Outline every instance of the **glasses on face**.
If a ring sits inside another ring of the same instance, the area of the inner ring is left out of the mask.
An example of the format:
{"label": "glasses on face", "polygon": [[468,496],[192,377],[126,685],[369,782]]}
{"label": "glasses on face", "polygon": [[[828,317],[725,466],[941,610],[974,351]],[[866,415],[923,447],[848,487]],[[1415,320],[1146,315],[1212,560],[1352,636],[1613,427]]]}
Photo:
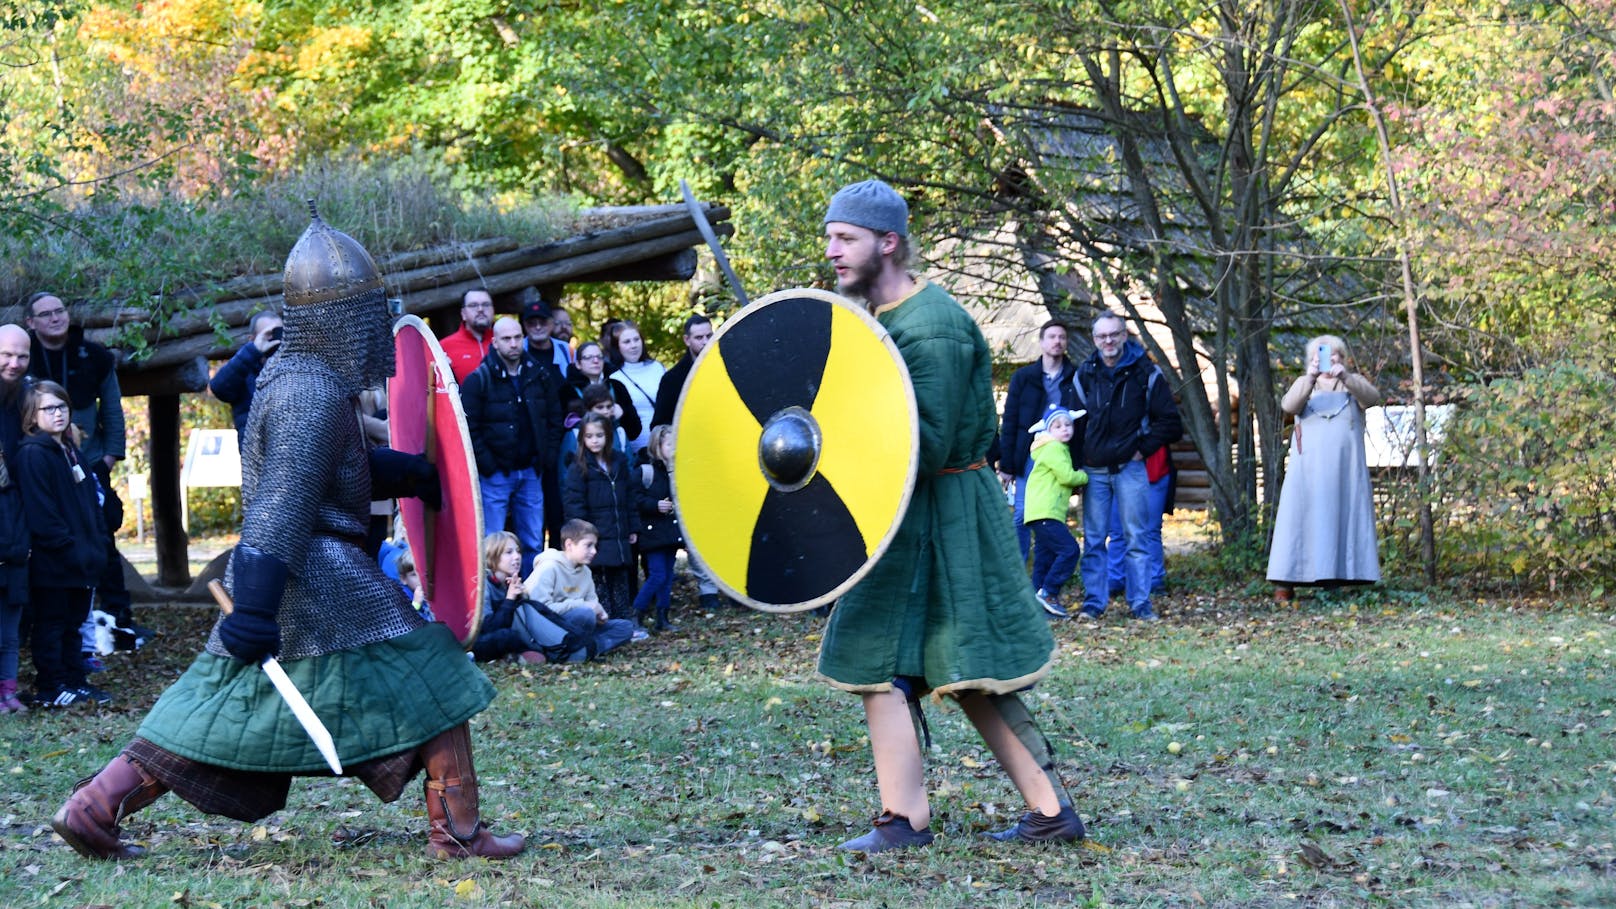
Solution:
{"label": "glasses on face", "polygon": [[68,314],[65,307],[59,307],[54,309],[42,312],[37,312],[33,314],[33,318],[43,320],[52,320],[58,317],[64,317]]}
{"label": "glasses on face", "polygon": [[1092,336],[1096,342],[1106,341],[1113,341],[1123,339],[1126,335],[1126,331],[1119,331],[1107,333],[1096,333]]}
{"label": "glasses on face", "polygon": [[599,360],[603,359],[602,354],[596,353],[590,354],[580,355],[578,359],[588,361]]}
{"label": "glasses on face", "polygon": [[463,305],[463,309],[470,310],[492,310],[493,304],[490,302],[476,301],[478,302],[468,302]]}
{"label": "glasses on face", "polygon": [[62,414],[68,412],[69,408],[67,404],[61,403],[56,404],[41,405],[37,408],[39,412],[45,414]]}

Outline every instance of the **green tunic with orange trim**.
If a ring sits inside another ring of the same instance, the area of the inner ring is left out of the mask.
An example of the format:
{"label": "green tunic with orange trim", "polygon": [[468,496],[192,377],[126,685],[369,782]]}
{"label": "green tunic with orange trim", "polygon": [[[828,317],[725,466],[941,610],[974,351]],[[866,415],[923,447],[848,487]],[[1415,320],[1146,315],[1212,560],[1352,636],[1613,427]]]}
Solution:
{"label": "green tunic with orange trim", "polygon": [[973,320],[945,290],[924,282],[913,294],[874,313],[891,335],[910,372],[919,418],[919,462],[914,492],[898,531],[875,568],[838,602],[830,618],[820,651],[818,673],[833,686],[856,692],[885,692],[897,676],[919,677],[936,696],[967,692],[1005,693],[1032,685],[1051,669],[1054,639],[1030,588],[1003,492],[985,459],[998,425],[992,387],[990,350]]}

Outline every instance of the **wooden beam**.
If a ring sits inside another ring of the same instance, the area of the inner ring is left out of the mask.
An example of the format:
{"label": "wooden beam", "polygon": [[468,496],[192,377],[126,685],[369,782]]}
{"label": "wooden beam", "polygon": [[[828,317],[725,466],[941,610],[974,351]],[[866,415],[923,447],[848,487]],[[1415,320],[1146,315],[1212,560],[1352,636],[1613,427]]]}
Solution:
{"label": "wooden beam", "polygon": [[698,263],[698,257],[694,249],[684,249],[663,256],[612,267],[572,278],[570,283],[617,283],[655,281],[687,281],[694,276]]}
{"label": "wooden beam", "polygon": [[210,376],[208,361],[202,356],[197,356],[175,365],[156,369],[144,369],[120,368],[118,375],[121,393],[126,396],[149,396],[200,392],[207,389]]}
{"label": "wooden beam", "polygon": [[184,528],[181,492],[180,424],[180,400],[177,394],[152,395],[149,401],[150,427],[150,447],[149,458],[158,586],[182,588],[189,584],[188,536]]}

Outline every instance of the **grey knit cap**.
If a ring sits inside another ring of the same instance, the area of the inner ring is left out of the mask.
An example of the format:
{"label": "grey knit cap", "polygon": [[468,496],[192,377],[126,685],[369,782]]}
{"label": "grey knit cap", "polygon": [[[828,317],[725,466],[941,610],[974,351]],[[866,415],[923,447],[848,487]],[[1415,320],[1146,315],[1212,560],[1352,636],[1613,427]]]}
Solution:
{"label": "grey knit cap", "polygon": [[823,223],[842,222],[883,233],[890,232],[907,237],[908,206],[902,197],[886,183],[873,179],[845,186],[833,196],[826,213]]}

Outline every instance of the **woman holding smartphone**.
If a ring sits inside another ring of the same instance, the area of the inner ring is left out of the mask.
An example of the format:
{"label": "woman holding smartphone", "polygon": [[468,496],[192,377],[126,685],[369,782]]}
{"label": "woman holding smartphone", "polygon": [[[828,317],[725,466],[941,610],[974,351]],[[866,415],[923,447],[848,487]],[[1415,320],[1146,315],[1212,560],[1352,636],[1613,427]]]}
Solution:
{"label": "woman holding smartphone", "polygon": [[1340,337],[1325,335],[1310,340],[1304,353],[1306,369],[1280,401],[1283,411],[1296,417],[1276,519],[1266,577],[1276,585],[1275,600],[1290,601],[1296,585],[1332,586],[1378,582],[1380,576],[1371,492],[1364,445],[1364,409],[1381,401],[1375,384],[1354,370],[1349,349]]}

